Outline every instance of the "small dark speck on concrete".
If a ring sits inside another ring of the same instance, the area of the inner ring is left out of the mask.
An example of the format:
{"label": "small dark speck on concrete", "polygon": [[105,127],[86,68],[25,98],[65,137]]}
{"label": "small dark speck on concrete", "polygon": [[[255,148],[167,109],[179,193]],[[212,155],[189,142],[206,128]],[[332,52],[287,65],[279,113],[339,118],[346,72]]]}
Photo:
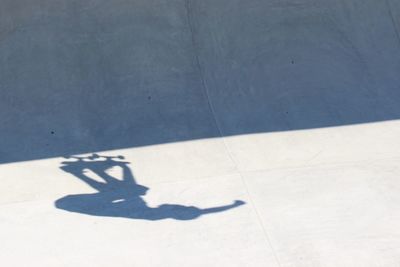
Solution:
{"label": "small dark speck on concrete", "polygon": [[148,96],[148,100],[151,100],[151,96]]}
{"label": "small dark speck on concrete", "polygon": [[56,133],[53,131],[51,131],[52,136],[54,134]]}
{"label": "small dark speck on concrete", "polygon": [[294,60],[293,61],[292,59],[291,64],[294,64]]}

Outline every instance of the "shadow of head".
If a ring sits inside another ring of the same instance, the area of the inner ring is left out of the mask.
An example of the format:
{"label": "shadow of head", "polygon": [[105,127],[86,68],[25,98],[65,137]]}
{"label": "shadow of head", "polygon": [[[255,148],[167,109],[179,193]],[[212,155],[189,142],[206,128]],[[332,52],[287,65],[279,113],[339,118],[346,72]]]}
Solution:
{"label": "shadow of head", "polygon": [[[222,212],[245,204],[245,202],[238,200],[234,201],[232,204],[204,209],[193,206],[187,206],[175,204],[163,204],[156,207],[149,207],[142,197],[148,192],[149,188],[137,183],[129,166],[129,162],[125,161],[123,156],[105,156],[97,154],[93,154],[89,156],[72,156],[64,157],[69,160],[62,162],[61,170],[71,174],[98,192],[95,193],[68,195],[55,201],[55,207],[68,211],[96,216],[117,217],[121,217],[134,219],[153,220],[171,219],[180,220],[192,220],[206,214]],[[122,168],[122,177],[118,178],[109,171],[116,167]]]}

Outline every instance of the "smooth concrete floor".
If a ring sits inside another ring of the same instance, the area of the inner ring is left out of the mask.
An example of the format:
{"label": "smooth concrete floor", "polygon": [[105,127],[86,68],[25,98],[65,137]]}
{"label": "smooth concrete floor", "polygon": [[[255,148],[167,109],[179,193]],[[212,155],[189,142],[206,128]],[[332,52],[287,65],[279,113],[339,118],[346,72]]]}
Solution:
{"label": "smooth concrete floor", "polygon": [[[132,149],[101,152],[100,155],[123,155],[129,162],[137,183],[151,189],[142,197],[150,208],[166,204],[175,204],[205,208],[225,205],[241,199],[245,204],[228,210],[188,220],[165,219],[153,220],[96,215],[55,208],[55,200],[71,194],[93,194],[97,192],[73,175],[60,169],[61,162],[77,160],[59,158],[0,165],[2,192],[0,199],[0,218],[1,260],[9,266],[224,266],[399,266],[400,260],[400,185],[399,180],[400,170],[399,143],[400,121],[281,133],[251,135],[190,141]],[[110,176],[120,178],[124,175],[119,166],[106,170]],[[284,141],[296,144],[295,148],[270,146]],[[85,173],[95,179],[96,174]]]}
{"label": "smooth concrete floor", "polygon": [[400,2],[394,0],[35,0],[0,0],[0,266],[135,266],[237,266],[288,267],[400,267]]}

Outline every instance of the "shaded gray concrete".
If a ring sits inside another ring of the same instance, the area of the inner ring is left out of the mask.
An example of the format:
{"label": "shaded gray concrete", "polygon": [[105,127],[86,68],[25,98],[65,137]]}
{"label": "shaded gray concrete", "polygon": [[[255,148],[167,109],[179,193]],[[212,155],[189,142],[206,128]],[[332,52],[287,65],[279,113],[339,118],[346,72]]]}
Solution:
{"label": "shaded gray concrete", "polygon": [[333,1],[323,0],[280,1],[174,0],[170,1],[150,0],[127,1],[3,0],[0,5],[0,162],[3,163],[106,150],[223,136],[317,128],[400,119],[400,81],[400,4],[393,0],[382,1],[368,0]]}

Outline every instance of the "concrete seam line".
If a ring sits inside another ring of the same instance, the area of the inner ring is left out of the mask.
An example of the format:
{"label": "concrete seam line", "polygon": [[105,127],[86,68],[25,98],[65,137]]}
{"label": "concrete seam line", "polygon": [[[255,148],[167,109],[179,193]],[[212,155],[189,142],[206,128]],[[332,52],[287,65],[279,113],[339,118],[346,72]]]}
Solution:
{"label": "concrete seam line", "polygon": [[195,38],[194,33],[194,27],[192,21],[192,9],[190,5],[190,0],[185,0],[185,6],[187,18],[187,21],[191,37],[191,39],[194,51],[195,63],[198,70],[203,90],[207,103],[215,124],[215,126],[219,134],[228,156],[234,165],[236,171],[240,176],[243,185],[246,193],[248,196],[251,205],[256,215],[261,228],[264,234],[264,238],[266,239],[267,246],[272,252],[274,258],[278,265],[278,266],[282,266],[278,256],[272,244],[271,239],[266,229],[259,213],[250,194],[247,184],[243,176],[238,167],[238,165],[225,141],[221,128],[215,115],[215,111],[211,101],[209,95],[206,82],[204,76],[199,57],[198,49]]}
{"label": "concrete seam line", "polygon": [[198,71],[201,82],[202,87],[207,103],[209,109],[211,114],[216,128],[220,137],[223,137],[223,135],[218,122],[216,118],[214,108],[212,104],[211,103],[206,83],[204,78],[203,71],[201,66],[199,57],[198,53],[198,49],[194,35],[194,27],[192,23],[192,18],[191,13],[192,13],[190,5],[190,0],[185,0],[185,6],[187,18],[188,27],[190,32],[192,45],[194,49],[194,54],[196,67]]}
{"label": "concrete seam line", "polygon": [[393,15],[392,8],[391,3],[390,5],[390,0],[386,0],[386,4],[390,18],[394,28],[395,34],[397,38],[399,45],[400,47],[400,33],[398,27],[396,26],[396,22]]}

